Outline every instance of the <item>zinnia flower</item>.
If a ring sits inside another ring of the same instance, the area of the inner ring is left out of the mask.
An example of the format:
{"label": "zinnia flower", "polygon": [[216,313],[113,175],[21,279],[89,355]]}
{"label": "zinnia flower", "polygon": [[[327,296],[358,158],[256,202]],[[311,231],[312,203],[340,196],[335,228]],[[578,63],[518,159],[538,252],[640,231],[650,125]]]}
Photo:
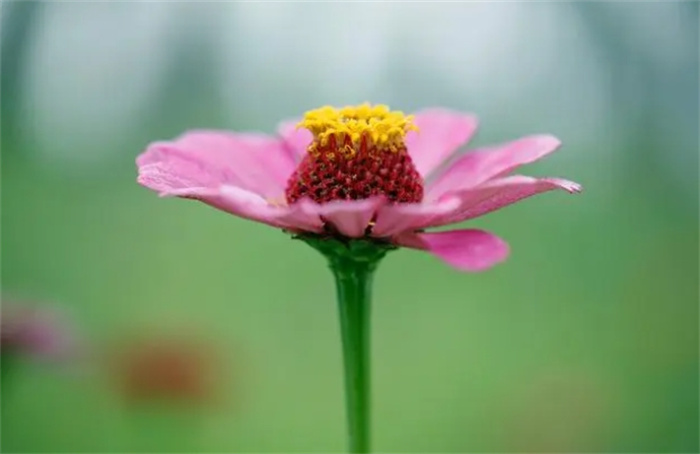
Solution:
{"label": "zinnia flower", "polygon": [[377,265],[387,251],[402,246],[428,251],[459,270],[479,272],[507,258],[508,244],[491,233],[473,229],[431,232],[425,230],[475,218],[533,195],[555,189],[578,192],[581,186],[567,180],[510,175],[518,166],[535,161],[559,147],[558,139],[545,135],[527,137],[499,146],[452,157],[456,150],[470,139],[476,129],[475,117],[444,110],[428,110],[410,117],[382,106],[362,105],[339,109],[325,107],[307,112],[302,121],[281,124],[278,137],[207,131],[190,132],[171,142],[154,142],[137,160],[140,183],[164,195],[196,199],[230,213],[289,231],[321,252],[328,260],[336,282],[341,324],[350,453],[370,452],[369,321],[372,277]]}
{"label": "zinnia flower", "polygon": [[561,141],[550,135],[533,135],[500,145],[456,155],[457,150],[468,142],[478,128],[475,116],[442,109],[424,110],[410,117],[381,105],[338,108],[325,107],[307,112],[301,122],[285,122],[280,125],[277,136],[202,130],[188,132],[173,141],[154,142],[137,159],[139,183],[163,195],[196,199],[229,213],[299,234],[308,233],[324,237],[367,239],[375,242],[427,251],[460,271],[481,271],[507,258],[508,244],[493,234],[482,230],[470,229],[430,232],[426,230],[476,218],[536,194],[558,189],[573,193],[581,191],[579,184],[558,178],[536,178],[511,174],[520,166],[537,160],[557,149]]}

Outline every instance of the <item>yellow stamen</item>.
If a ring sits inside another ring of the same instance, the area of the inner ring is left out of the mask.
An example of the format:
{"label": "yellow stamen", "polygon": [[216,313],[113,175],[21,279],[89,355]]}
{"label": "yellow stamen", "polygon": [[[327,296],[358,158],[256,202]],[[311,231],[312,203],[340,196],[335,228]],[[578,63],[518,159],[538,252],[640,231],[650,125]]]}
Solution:
{"label": "yellow stamen", "polygon": [[[368,103],[356,106],[348,106],[338,109],[328,106],[306,112],[304,119],[297,125],[309,130],[314,136],[315,140],[309,149],[310,154],[317,152],[319,147],[327,146],[331,137],[334,137],[341,153],[347,158],[354,156],[357,152],[363,137],[370,141],[373,148],[384,151],[397,152],[403,148],[405,135],[409,130],[417,131],[417,127],[413,123],[413,116],[406,116],[400,111],[390,111],[386,105],[380,105],[372,106]],[[345,146],[348,138],[353,146]]]}

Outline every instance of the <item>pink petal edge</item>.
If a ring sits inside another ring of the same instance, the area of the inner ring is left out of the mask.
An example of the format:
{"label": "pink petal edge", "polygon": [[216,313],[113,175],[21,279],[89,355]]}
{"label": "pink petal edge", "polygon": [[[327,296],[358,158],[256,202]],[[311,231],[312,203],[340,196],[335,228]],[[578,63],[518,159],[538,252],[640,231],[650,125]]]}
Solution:
{"label": "pink petal edge", "polygon": [[317,214],[311,213],[303,209],[304,203],[288,206],[284,204],[276,205],[273,201],[267,200],[257,194],[235,186],[225,185],[218,188],[184,188],[160,193],[160,197],[177,197],[195,199],[220,210],[240,217],[269,225],[273,227],[299,232],[305,231],[318,233],[322,231],[323,223]]}
{"label": "pink petal edge", "polygon": [[172,141],[163,141],[151,143],[143,153],[137,157],[136,161],[139,173],[139,182],[146,187],[160,192],[193,187],[203,187],[216,188],[222,185],[233,185],[266,197],[276,197],[283,194],[288,178],[294,170],[295,164],[285,151],[283,142],[279,139],[259,134],[240,134],[221,131],[195,131],[185,133]]}
{"label": "pink petal edge", "polygon": [[197,200],[225,212],[247,219],[267,224],[279,228],[286,227],[276,219],[280,214],[280,210],[272,206],[263,198],[257,194],[238,187],[225,185],[218,188],[183,188],[160,193],[160,197],[179,197]]}
{"label": "pink petal edge", "polygon": [[376,222],[372,230],[371,236],[382,238],[396,235],[405,231],[410,231],[419,229],[428,224],[434,219],[448,214],[459,208],[460,203],[460,199],[456,197],[450,197],[437,202],[432,203],[384,205],[378,210]]}
{"label": "pink petal edge", "polygon": [[460,205],[458,209],[435,218],[425,227],[436,227],[460,222],[478,217],[538,194],[557,189],[561,189],[571,193],[578,193],[582,191],[581,185],[571,181],[555,178],[536,178],[516,175],[493,180],[472,189],[449,195],[449,197],[459,197]]}
{"label": "pink petal edge", "polygon": [[478,126],[478,121],[475,116],[445,109],[432,108],[415,113],[414,123],[420,131],[412,131],[407,134],[405,142],[409,153],[418,171],[424,178],[429,176],[436,169],[454,152],[469,141],[476,131]]}
{"label": "pink petal edge", "polygon": [[393,238],[396,244],[407,247],[426,251],[434,255],[457,270],[469,272],[477,272],[486,270],[505,260],[509,254],[509,247],[507,243],[497,236],[487,231],[471,229],[423,233],[406,233]]}
{"label": "pink petal edge", "polygon": [[536,135],[526,137],[504,144],[470,151],[451,164],[436,180],[426,185],[426,198],[430,200],[436,200],[443,194],[472,188],[489,180],[506,174],[520,166],[536,161],[558,149],[561,144],[560,140],[550,135]]}
{"label": "pink petal edge", "polygon": [[244,194],[240,188],[229,186],[225,186],[219,189],[223,197],[233,205],[239,208],[246,208],[255,213],[264,213],[267,221],[261,221],[270,225],[282,228],[296,232],[309,232],[320,233],[323,229],[323,222],[317,214],[305,209],[306,205],[312,202],[307,199],[303,199],[292,205],[286,205],[285,201],[275,205],[274,201],[262,199],[255,199],[250,197],[250,193]]}

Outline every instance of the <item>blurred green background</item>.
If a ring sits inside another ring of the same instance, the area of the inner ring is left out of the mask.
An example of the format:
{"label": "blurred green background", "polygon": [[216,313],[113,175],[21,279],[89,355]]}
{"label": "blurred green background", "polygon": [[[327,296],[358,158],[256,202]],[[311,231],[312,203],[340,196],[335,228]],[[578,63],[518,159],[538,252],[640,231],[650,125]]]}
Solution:
{"label": "blurred green background", "polygon": [[[373,326],[374,446],[380,452],[698,452],[698,3],[303,3],[88,3],[2,2],[2,290],[4,297],[54,304],[69,314],[81,344],[74,361],[60,366],[23,362],[2,385],[2,447],[5,452],[274,452],[342,451],[345,441],[340,346],[332,279],[318,253],[276,230],[236,218],[194,202],[160,198],[136,184],[134,159],[150,141],[171,138],[187,129],[200,127],[273,132],[277,122],[323,104],[385,103],[408,112],[435,105],[478,113],[482,127],[473,145],[501,142],[544,131],[560,136],[565,146],[553,156],[522,171],[527,174],[561,176],[584,184],[582,196],[549,193],[468,224],[490,229],[511,243],[512,257],[505,263],[484,274],[459,274],[426,254],[403,250],[390,254],[377,272]],[[176,338],[190,342],[209,359],[206,367],[186,357],[182,360],[213,398],[165,402],[125,395],[125,367],[113,358],[138,356],[141,345]]]}

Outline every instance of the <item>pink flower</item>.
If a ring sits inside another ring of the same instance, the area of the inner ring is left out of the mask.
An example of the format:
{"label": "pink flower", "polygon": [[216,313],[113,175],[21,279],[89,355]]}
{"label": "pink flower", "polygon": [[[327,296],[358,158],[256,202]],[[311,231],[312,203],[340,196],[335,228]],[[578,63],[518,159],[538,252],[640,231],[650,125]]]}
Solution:
{"label": "pink flower", "polygon": [[49,361],[65,359],[73,353],[76,346],[68,323],[63,314],[51,308],[17,303],[5,300],[2,304],[0,327],[0,351],[11,354],[17,353],[25,355],[32,359]]}
{"label": "pink flower", "polygon": [[504,260],[510,252],[507,243],[492,233],[474,229],[428,232],[424,230],[473,219],[534,195],[556,189],[574,193],[581,191],[580,184],[557,178],[536,178],[511,174],[519,166],[533,162],[556,150],[561,142],[551,135],[533,135],[500,145],[457,154],[456,150],[468,142],[478,128],[475,116],[442,109],[429,109],[407,116],[383,106],[361,105],[339,109],[327,107],[308,112],[300,123],[286,122],[280,125],[277,136],[215,131],[190,131],[172,141],[152,143],[137,159],[139,183],[162,195],[196,199],[226,212],[292,232],[351,238],[368,238],[429,252],[456,268],[465,271],[480,271]]}

